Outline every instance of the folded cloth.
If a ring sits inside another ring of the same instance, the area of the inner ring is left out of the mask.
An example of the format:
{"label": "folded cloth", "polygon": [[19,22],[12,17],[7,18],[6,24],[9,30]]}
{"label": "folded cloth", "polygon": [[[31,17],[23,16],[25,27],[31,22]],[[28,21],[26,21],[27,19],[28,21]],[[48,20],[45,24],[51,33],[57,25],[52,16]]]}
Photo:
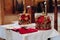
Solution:
{"label": "folded cloth", "polygon": [[30,28],[26,31],[29,33],[35,32],[39,30]]}
{"label": "folded cloth", "polygon": [[10,29],[16,32],[18,32],[19,29],[13,28],[15,29]]}
{"label": "folded cloth", "polygon": [[39,31],[37,29],[29,28],[28,29],[24,28],[19,28],[19,31],[17,31],[21,34],[31,33],[34,32]]}

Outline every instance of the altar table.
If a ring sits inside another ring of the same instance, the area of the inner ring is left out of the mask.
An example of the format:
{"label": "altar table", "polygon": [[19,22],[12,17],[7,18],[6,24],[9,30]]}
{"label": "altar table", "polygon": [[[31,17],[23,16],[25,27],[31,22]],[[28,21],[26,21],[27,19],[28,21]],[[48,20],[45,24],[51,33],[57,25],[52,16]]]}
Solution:
{"label": "altar table", "polygon": [[[10,30],[10,29],[12,29],[8,27],[7,29],[6,25],[4,26],[0,26],[0,37],[5,39],[8,40],[47,40],[49,38],[56,36],[60,35],[59,34],[55,29],[45,30],[40,30],[36,32],[24,34],[19,34],[21,33]],[[19,27],[14,27],[17,28]],[[14,25],[13,23],[12,25]],[[9,30],[7,30],[8,28]],[[17,24],[17,26],[18,26],[18,25]],[[13,27],[12,26],[12,28],[13,28]]]}

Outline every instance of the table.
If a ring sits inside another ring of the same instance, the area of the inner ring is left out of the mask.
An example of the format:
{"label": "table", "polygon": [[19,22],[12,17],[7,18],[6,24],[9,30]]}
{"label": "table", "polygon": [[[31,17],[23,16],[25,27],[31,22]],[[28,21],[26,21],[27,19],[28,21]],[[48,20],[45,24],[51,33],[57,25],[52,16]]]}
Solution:
{"label": "table", "polygon": [[60,40],[60,35],[58,36],[52,37],[51,40]]}
{"label": "table", "polygon": [[58,34],[56,30],[54,29],[50,29],[52,30],[48,30],[42,31],[42,30],[37,32],[26,34],[20,34],[16,32],[12,31],[12,40],[47,40],[49,38],[56,36],[58,36]]}
{"label": "table", "polygon": [[45,40],[50,36],[49,33],[51,34],[52,30],[47,30],[49,31],[40,31],[32,33],[26,34],[22,34],[22,35],[18,33],[12,31],[13,36],[12,34],[12,36],[13,40]]}
{"label": "table", "polygon": [[[12,29],[8,27],[5,27],[8,25],[3,25],[5,26],[0,26],[0,37],[5,39],[8,40],[47,40],[49,38],[59,35],[57,31],[55,29],[47,30],[41,30],[37,32],[26,34],[20,34],[17,32],[15,32],[11,30],[6,30],[8,29]],[[19,28],[20,27],[16,27],[14,28]],[[10,24],[12,25],[15,26],[13,25],[15,24]],[[19,25],[14,25],[17,26]],[[13,28],[15,27],[11,27]]]}

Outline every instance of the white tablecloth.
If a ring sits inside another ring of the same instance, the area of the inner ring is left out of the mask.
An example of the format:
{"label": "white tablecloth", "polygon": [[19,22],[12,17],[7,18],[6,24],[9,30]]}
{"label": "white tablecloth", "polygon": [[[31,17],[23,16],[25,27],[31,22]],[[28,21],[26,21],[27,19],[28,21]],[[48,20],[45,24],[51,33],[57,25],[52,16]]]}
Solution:
{"label": "white tablecloth", "polygon": [[57,31],[55,29],[47,30],[41,30],[37,32],[26,34],[20,34],[17,32],[11,31],[13,30],[7,30],[7,28],[9,29],[9,27],[5,27],[7,26],[5,24],[4,26],[0,26],[0,37],[5,39],[8,40],[47,40],[47,39],[52,37],[57,36],[59,35]]}
{"label": "white tablecloth", "polygon": [[22,35],[16,32],[13,32],[12,30],[12,40],[47,40],[49,38],[56,36],[58,36],[58,34],[56,30],[52,29],[51,30],[47,30],[43,31],[42,30],[37,32],[26,34],[22,34]]}

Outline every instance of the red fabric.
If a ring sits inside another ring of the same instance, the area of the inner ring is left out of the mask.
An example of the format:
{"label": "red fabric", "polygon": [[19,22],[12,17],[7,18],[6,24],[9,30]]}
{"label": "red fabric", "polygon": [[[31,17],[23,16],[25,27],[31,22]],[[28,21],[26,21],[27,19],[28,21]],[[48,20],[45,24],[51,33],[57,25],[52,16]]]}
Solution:
{"label": "red fabric", "polygon": [[38,30],[36,29],[31,29],[33,28],[26,29],[24,28],[20,28],[19,31],[20,34],[23,34],[35,32]]}
{"label": "red fabric", "polygon": [[26,30],[28,29],[20,28],[18,32],[22,34],[26,34],[28,32]]}
{"label": "red fabric", "polygon": [[29,28],[27,31],[29,33],[36,32],[38,30],[36,29]]}
{"label": "red fabric", "polygon": [[21,28],[16,29],[16,28],[11,30],[14,30],[12,31],[19,32],[21,34],[32,33],[33,32],[37,32],[39,30],[31,28],[26,29],[26,28],[23,27]]}

